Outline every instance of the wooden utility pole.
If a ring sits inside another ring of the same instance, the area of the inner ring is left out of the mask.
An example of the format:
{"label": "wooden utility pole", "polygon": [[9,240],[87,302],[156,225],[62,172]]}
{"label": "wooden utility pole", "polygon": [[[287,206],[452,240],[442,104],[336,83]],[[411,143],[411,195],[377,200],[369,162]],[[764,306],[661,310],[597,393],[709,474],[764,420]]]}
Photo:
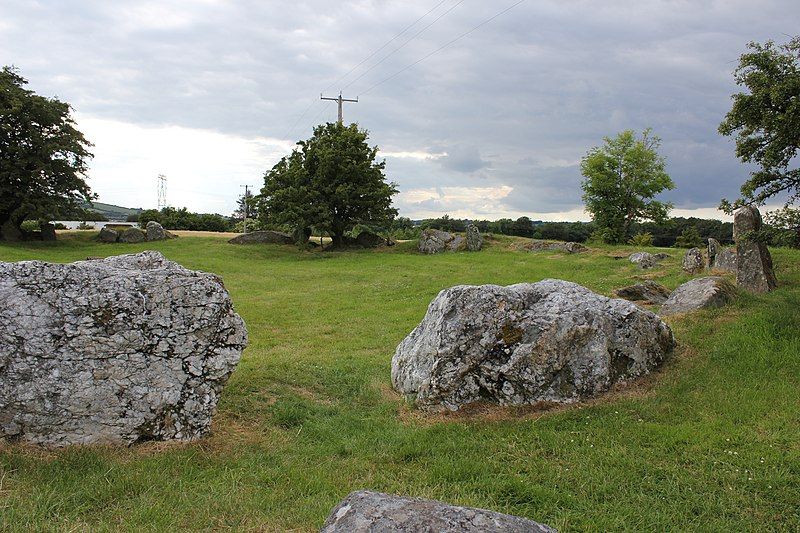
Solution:
{"label": "wooden utility pole", "polygon": [[324,100],[336,101],[338,104],[338,124],[342,125],[343,121],[343,102],[352,102],[357,103],[359,98],[353,99],[347,99],[342,97],[342,93],[340,92],[339,96],[334,98],[330,97],[324,97],[321,93],[321,99]]}
{"label": "wooden utility pole", "polygon": [[249,189],[250,185],[242,185],[239,187],[244,187],[245,191],[244,198],[244,202],[243,233],[247,233],[248,206]]}

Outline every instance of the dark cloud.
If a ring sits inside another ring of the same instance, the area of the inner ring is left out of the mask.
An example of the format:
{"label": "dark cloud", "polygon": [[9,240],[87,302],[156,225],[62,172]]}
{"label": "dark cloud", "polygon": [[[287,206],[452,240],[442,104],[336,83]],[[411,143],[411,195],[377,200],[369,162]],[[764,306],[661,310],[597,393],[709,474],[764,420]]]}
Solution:
{"label": "dark cloud", "polygon": [[357,82],[347,85],[362,69],[338,83],[337,78],[434,5],[428,1],[357,0],[339,3],[333,11],[325,1],[139,2],[5,0],[0,7],[0,62],[17,64],[37,92],[63,97],[86,115],[146,125],[171,124],[243,136],[306,138],[314,122],[335,119],[335,104],[318,100],[321,89],[360,96],[360,103],[346,106],[346,119],[357,121],[371,131],[371,141],[390,151],[447,151],[447,157],[425,160],[387,159],[387,174],[405,190],[441,186],[514,188],[503,202],[511,209],[535,212],[567,210],[580,206],[578,161],[588,149],[621,130],[651,127],[663,140],[663,151],[678,188],[664,196],[682,207],[714,207],[722,196],[733,197],[749,171],[735,160],[732,144],[716,132],[736,90],[731,73],[748,40],[782,39],[796,31],[800,3],[791,1],[741,2],[527,2],[436,55],[366,93],[369,88],[505,7],[495,2],[465,2]]}

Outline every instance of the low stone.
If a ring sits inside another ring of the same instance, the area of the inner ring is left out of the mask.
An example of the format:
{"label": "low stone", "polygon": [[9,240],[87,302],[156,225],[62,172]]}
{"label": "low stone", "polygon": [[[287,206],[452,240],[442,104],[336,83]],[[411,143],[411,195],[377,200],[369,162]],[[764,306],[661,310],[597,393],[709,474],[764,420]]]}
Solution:
{"label": "low stone", "polygon": [[642,269],[647,269],[654,268],[657,264],[657,260],[655,256],[647,252],[637,252],[630,255],[629,258],[630,262],[638,265]]}
{"label": "low stone", "polygon": [[466,251],[479,251],[482,249],[483,239],[479,231],[478,227],[473,224],[469,224],[466,228]]}
{"label": "low stone", "polygon": [[664,252],[660,252],[653,255],[658,261],[668,259],[672,256],[669,254]]}
{"label": "low stone", "polygon": [[560,251],[572,254],[573,253],[582,253],[589,249],[580,243],[541,240],[537,239],[533,239],[522,246],[529,251]]}
{"label": "low stone", "polygon": [[147,241],[151,241],[166,240],[168,237],[166,231],[161,224],[156,221],[152,220],[146,224],[146,237]]}
{"label": "low stone", "polygon": [[715,268],[716,257],[719,253],[721,249],[721,245],[716,239],[712,238],[708,238],[707,252],[708,262],[708,268],[711,269]]}
{"label": "low stone", "polygon": [[99,236],[99,240],[103,242],[110,243],[114,243],[118,241],[120,236],[119,232],[110,228],[104,226],[100,231]]}
{"label": "low stone", "polygon": [[714,308],[726,305],[736,297],[736,287],[723,277],[712,276],[694,279],[677,287],[662,306],[659,313],[664,316],[689,312],[704,308]]}
{"label": "low stone", "polygon": [[646,281],[614,290],[616,297],[631,301],[644,301],[653,304],[662,304],[667,300],[671,293],[671,291],[662,285],[650,280],[644,280]]}
{"label": "low stone", "polygon": [[448,251],[460,251],[464,249],[465,245],[465,238],[459,235],[435,229],[427,229],[422,232],[418,245],[418,250],[423,253],[432,254]]}
{"label": "low stone", "polygon": [[737,256],[735,248],[721,248],[716,256],[713,267],[714,270],[733,273],[736,273],[737,269]]}
{"label": "low stone", "polygon": [[736,243],[737,266],[736,271],[737,285],[751,292],[758,293],[764,293],[773,290],[778,284],[774,273],[771,255],[766,245],[755,240],[754,233],[759,231],[762,227],[762,222],[759,210],[751,206],[743,206],[734,213],[734,225],[733,232]]}
{"label": "low stone", "polygon": [[392,381],[394,388],[424,409],[457,409],[474,402],[487,401],[507,405],[524,405],[546,402],[570,403],[597,395],[620,383],[648,373],[661,364],[675,344],[671,330],[658,316],[627,301],[604,297],[574,283],[552,279],[533,283],[524,283],[503,287],[494,285],[458,286],[443,290],[431,303],[423,320],[399,345],[392,360]]}
{"label": "low stone", "polygon": [[125,243],[138,243],[146,241],[146,236],[145,232],[138,228],[132,227],[121,233],[119,237],[118,242]]}
{"label": "low stone", "polygon": [[289,234],[281,232],[269,230],[265,230],[261,231],[256,231],[239,235],[229,240],[228,243],[233,244],[291,244],[295,243],[295,238]]}
{"label": "low stone", "polygon": [[362,533],[375,532],[412,533],[425,532],[448,533],[555,533],[556,530],[548,526],[523,518],[482,509],[454,506],[439,501],[405,497],[369,491],[357,491],[350,494],[338,505],[333,509],[321,529],[321,533]]}
{"label": "low stone", "polygon": [[376,248],[387,245],[387,240],[379,235],[368,231],[363,231],[358,234],[355,240],[356,245],[365,248]]}
{"label": "low stone", "polygon": [[682,261],[682,269],[689,274],[696,274],[702,272],[705,268],[705,260],[701,251],[699,248],[690,248],[685,254]]}
{"label": "low stone", "polygon": [[148,252],[66,264],[52,264],[36,261],[0,264],[0,438],[50,445],[107,443],[126,444],[149,440],[193,440],[207,433],[222,387],[236,366],[248,337],[243,320],[233,311],[232,302],[219,277],[213,274],[187,270],[156,252]]}

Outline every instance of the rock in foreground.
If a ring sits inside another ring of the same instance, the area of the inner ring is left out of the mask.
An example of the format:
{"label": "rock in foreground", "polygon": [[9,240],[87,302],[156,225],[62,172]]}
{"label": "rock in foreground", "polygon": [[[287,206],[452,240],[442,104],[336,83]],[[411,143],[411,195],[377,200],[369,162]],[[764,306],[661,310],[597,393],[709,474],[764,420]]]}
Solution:
{"label": "rock in foreground", "polygon": [[398,347],[392,361],[392,383],[397,391],[415,400],[418,406],[428,409],[447,408],[453,410],[474,402],[486,401],[509,405],[533,404],[539,402],[575,402],[608,390],[616,383],[644,375],[659,365],[675,345],[671,330],[658,316],[627,301],[607,298],[574,283],[557,280],[546,280],[503,287],[494,285],[453,287],[442,291],[431,303],[422,322]]}
{"label": "rock in foreground", "polygon": [[147,252],[63,265],[31,261],[0,264],[0,437],[50,445],[105,443],[130,443],[147,440],[193,440],[208,431],[222,386],[236,366],[248,338],[244,323],[232,308],[231,300],[217,275],[187,270],[155,252]]}
{"label": "rock in foreground", "polygon": [[255,231],[239,235],[229,240],[228,243],[233,244],[291,244],[295,242],[293,236],[285,233],[269,230],[263,231]]}
{"label": "rock in foreground", "polygon": [[403,497],[368,491],[358,491],[350,494],[332,511],[322,528],[320,533],[359,533],[376,532],[412,533],[425,532],[448,533],[552,533],[556,531],[548,526],[518,517],[481,509],[455,506],[438,501]]}
{"label": "rock in foreground", "polygon": [[715,276],[694,279],[677,287],[660,309],[659,313],[664,316],[673,314],[689,312],[703,308],[721,307],[734,299],[736,295],[736,287],[724,278]]}

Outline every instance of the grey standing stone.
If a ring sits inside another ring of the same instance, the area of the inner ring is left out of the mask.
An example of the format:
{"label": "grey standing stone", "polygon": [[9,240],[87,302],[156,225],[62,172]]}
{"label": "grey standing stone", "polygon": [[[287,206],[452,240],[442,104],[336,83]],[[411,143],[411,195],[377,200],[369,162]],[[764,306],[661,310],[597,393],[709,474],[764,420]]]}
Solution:
{"label": "grey standing stone", "polygon": [[551,279],[533,283],[525,283],[503,287],[494,285],[457,286],[444,290],[432,301],[422,322],[400,343],[392,360],[392,382],[395,389],[413,400],[423,409],[457,409],[472,402],[486,401],[509,405],[535,404],[541,401],[571,403],[606,391],[615,384],[646,374],[661,364],[675,344],[671,330],[658,316],[627,301],[604,297],[574,283]]}
{"label": "grey standing stone", "polygon": [[150,220],[146,225],[146,241],[153,241],[164,240],[168,238],[167,232],[166,231],[161,224],[156,221]]}
{"label": "grey standing stone", "polygon": [[146,241],[146,234],[140,228],[131,227],[121,233],[119,237],[118,242],[127,243],[138,243]]}
{"label": "grey standing stone", "polygon": [[701,251],[699,248],[690,248],[685,254],[682,263],[682,268],[686,273],[695,274],[702,272],[705,268],[705,260]]}
{"label": "grey standing stone", "polygon": [[712,238],[708,238],[707,252],[708,260],[708,268],[711,269],[715,268],[716,258],[719,253],[721,249],[721,245],[716,239]]}
{"label": "grey standing stone", "polygon": [[478,251],[482,249],[483,239],[480,233],[478,228],[473,224],[469,224],[466,228],[466,251]]}
{"label": "grey standing stone", "polygon": [[755,207],[746,206],[737,210],[734,214],[734,238],[736,242],[737,267],[736,271],[737,285],[751,292],[758,293],[764,293],[773,290],[778,284],[774,273],[771,255],[766,245],[752,239],[752,233],[761,229],[762,225],[760,212]]}
{"label": "grey standing stone", "polygon": [[[255,231],[239,235],[229,240],[228,243],[233,244],[292,244],[296,242],[294,236],[289,234],[270,230],[265,230],[263,231]],[[306,237],[304,242],[308,240]]]}
{"label": "grey standing stone", "polygon": [[448,251],[459,251],[464,249],[465,245],[465,238],[459,235],[435,229],[427,229],[422,232],[418,245],[418,250],[423,253],[432,254]]}
{"label": "grey standing stone", "polygon": [[481,509],[450,505],[439,501],[404,497],[369,491],[356,491],[347,496],[341,503],[334,508],[322,527],[321,533],[419,533],[423,532],[438,533],[556,533],[556,530],[548,526],[523,518]]}
{"label": "grey standing stone", "polygon": [[715,270],[733,273],[736,273],[737,269],[737,256],[735,248],[722,248],[716,256],[713,268]]}
{"label": "grey standing stone", "polygon": [[149,252],[67,264],[52,264],[35,261],[0,263],[0,438],[52,445],[107,443],[131,443],[147,440],[193,440],[206,434],[223,385],[235,368],[248,341],[244,321],[234,311],[228,294],[217,275],[187,270],[156,252]]}
{"label": "grey standing stone", "polygon": [[614,290],[616,297],[631,301],[644,301],[654,304],[662,304],[667,300],[671,293],[669,289],[651,280],[644,280],[646,281]]}
{"label": "grey standing stone", "polygon": [[685,313],[704,308],[711,308],[724,306],[736,298],[736,288],[723,277],[712,276],[694,279],[681,285],[675,289],[667,300],[662,306],[659,313],[664,316],[680,313]]}
{"label": "grey standing stone", "polygon": [[99,240],[103,242],[110,243],[114,243],[118,241],[120,235],[118,231],[112,229],[104,226],[100,231],[99,236]]}

